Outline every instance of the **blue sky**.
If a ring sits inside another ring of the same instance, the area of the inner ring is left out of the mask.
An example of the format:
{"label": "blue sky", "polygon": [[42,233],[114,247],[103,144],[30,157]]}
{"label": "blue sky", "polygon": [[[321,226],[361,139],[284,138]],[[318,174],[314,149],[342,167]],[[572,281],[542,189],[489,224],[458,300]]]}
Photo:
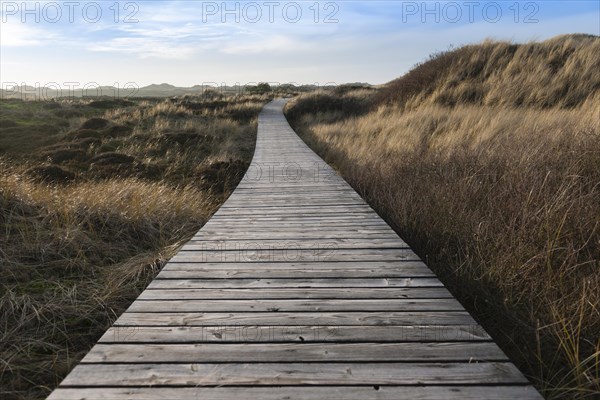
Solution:
{"label": "blue sky", "polygon": [[55,82],[62,86],[75,82],[79,84],[123,85],[130,81],[140,86],[165,82],[181,86],[190,86],[210,82],[232,84],[265,81],[276,83],[333,83],[356,82],[384,83],[401,75],[433,52],[490,38],[520,42],[539,40],[566,33],[587,33],[600,35],[600,1],[457,1],[453,2],[391,1],[257,1],[253,2],[157,1],[30,1],[23,7],[22,1],[0,0],[0,82],[34,85]]}

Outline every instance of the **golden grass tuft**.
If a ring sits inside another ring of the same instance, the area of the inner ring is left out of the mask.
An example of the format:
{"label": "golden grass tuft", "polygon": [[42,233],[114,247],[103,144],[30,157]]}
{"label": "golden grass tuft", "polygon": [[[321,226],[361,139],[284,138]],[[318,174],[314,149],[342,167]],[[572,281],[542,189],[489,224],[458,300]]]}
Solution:
{"label": "golden grass tuft", "polygon": [[600,89],[600,78],[597,71],[600,60],[600,37],[591,35],[562,35],[546,41],[523,44],[489,41],[476,45],[465,46],[455,50],[438,54],[428,61],[419,65],[408,73],[387,85],[380,95],[379,101],[397,103],[410,108],[419,107],[427,104],[452,105],[469,104],[495,106],[523,106],[540,108],[555,107],[567,108],[579,106]]}
{"label": "golden grass tuft", "polygon": [[132,179],[89,182],[62,187],[41,185],[17,174],[3,174],[0,178],[0,227],[1,231],[0,308],[1,344],[0,351],[3,398],[41,398],[59,382],[89,348],[156,274],[164,263],[213,213],[218,202],[193,187],[172,188],[160,183],[150,183]]}

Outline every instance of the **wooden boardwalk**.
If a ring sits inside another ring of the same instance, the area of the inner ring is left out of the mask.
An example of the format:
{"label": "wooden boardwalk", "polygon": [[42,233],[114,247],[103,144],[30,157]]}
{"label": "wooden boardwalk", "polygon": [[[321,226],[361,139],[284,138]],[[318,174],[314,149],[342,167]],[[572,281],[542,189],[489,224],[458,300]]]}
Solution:
{"label": "wooden boardwalk", "polygon": [[233,195],[183,249],[167,264],[152,283],[106,333],[49,398],[54,400],[91,399],[137,399],[220,400],[248,398],[262,400],[285,399],[337,400],[402,399],[541,399],[540,395],[419,258],[361,198],[357,193],[298,138],[282,115],[283,100],[277,100],[266,106],[259,118],[257,146],[252,165]]}

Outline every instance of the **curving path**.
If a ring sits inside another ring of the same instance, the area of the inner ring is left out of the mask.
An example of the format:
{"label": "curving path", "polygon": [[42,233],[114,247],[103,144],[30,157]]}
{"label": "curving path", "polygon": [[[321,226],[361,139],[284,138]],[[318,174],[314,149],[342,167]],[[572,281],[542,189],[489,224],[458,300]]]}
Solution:
{"label": "curving path", "polygon": [[256,150],[251,167],[235,192],[213,217],[175,257],[49,397],[54,400],[91,399],[121,400],[130,399],[224,400],[246,398],[263,400],[284,399],[338,400],[401,399],[541,399],[539,394],[427,267],[354,190],[301,141],[288,124],[282,112],[285,100],[276,100],[265,106],[260,116]]}

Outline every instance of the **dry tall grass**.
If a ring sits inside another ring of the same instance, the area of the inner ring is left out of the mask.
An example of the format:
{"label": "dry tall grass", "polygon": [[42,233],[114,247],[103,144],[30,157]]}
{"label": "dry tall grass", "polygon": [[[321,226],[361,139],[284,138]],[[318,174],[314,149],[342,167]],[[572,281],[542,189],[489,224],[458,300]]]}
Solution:
{"label": "dry tall grass", "polygon": [[194,188],[171,189],[158,183],[148,183],[135,180],[112,180],[99,183],[91,182],[72,185],[66,188],[41,185],[11,173],[0,176],[0,216],[2,255],[0,313],[3,398],[41,398],[62,379],[93,343],[156,274],[164,262],[184,240],[195,232],[215,209],[215,202]]}
{"label": "dry tall grass", "polygon": [[505,42],[486,41],[482,44],[465,46],[456,50],[437,54],[405,75],[389,83],[381,93],[379,100],[404,105],[411,108],[428,104],[453,105],[470,104],[494,106],[523,106],[539,108],[558,107],[575,107],[581,105],[591,95],[600,90],[600,77],[598,73],[598,55],[600,51],[600,41],[596,35],[562,35],[541,43],[516,44]]}
{"label": "dry tall grass", "polygon": [[38,103],[14,101],[0,102],[0,120],[12,122],[1,126],[0,137],[0,398],[5,399],[44,399],[152,279],[167,259],[200,228],[237,184],[250,161],[254,146],[258,114],[267,97],[231,97],[217,102],[191,98],[131,102],[107,101],[108,109],[95,109],[87,101]]}
{"label": "dry tall grass", "polygon": [[[307,141],[340,171],[418,252],[549,398],[593,398],[600,394],[600,90],[600,70],[587,67],[600,64],[600,39],[573,36],[519,46],[488,42],[447,54],[408,73],[408,88],[402,86],[402,77],[378,93],[346,93],[332,103],[340,106],[321,110],[325,97],[306,95],[288,106],[288,116]],[[482,94],[477,102],[467,101],[460,87],[470,87]],[[550,81],[545,77],[570,75],[566,92],[557,88],[563,81]],[[553,62],[557,49],[573,48],[558,65]],[[422,74],[428,76],[439,67],[435,81],[415,79]],[[360,112],[349,111],[343,104],[361,104]],[[514,89],[529,96],[520,100]],[[478,66],[487,72],[475,75]],[[558,68],[554,74],[545,70]],[[509,58],[507,47],[513,47]]]}

